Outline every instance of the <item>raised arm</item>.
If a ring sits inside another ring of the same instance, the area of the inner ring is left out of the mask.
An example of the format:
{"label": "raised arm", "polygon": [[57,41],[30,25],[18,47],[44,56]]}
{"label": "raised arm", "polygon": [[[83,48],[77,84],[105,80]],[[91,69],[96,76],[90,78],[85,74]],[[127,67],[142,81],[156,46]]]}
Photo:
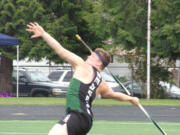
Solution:
{"label": "raised arm", "polygon": [[141,103],[139,103],[139,99],[138,98],[129,96],[119,92],[114,92],[107,84],[104,80],[103,80],[101,84],[100,85],[100,86],[97,91],[97,94],[101,94],[104,98],[105,97],[121,101],[128,101],[132,103],[132,104],[137,106]]}
{"label": "raised arm", "polygon": [[28,28],[25,30],[34,34],[30,37],[32,38],[35,38],[42,37],[45,42],[47,42],[48,45],[63,59],[73,66],[73,68],[75,68],[79,65],[85,61],[80,57],[73,53],[63,47],[62,46],[62,45],[51,36],[37,23],[32,23],[32,22],[27,25]]}

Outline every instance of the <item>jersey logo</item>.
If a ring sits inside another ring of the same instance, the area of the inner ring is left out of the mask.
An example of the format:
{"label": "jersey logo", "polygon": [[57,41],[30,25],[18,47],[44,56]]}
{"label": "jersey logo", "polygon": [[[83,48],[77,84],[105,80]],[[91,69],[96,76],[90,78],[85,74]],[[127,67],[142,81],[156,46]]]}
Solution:
{"label": "jersey logo", "polygon": [[91,116],[89,101],[92,96],[92,95],[95,90],[99,85],[101,81],[102,77],[101,79],[101,76],[99,72],[96,72],[97,74],[96,78],[94,80],[91,85],[90,85],[88,90],[87,93],[85,100],[86,100],[86,105],[88,114],[90,114]]}

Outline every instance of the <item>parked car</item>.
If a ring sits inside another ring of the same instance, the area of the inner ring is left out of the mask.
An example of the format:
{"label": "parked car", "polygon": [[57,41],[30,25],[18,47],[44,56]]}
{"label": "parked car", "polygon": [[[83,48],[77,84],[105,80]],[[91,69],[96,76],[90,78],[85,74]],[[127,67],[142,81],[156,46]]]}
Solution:
{"label": "parked car", "polygon": [[49,79],[55,83],[60,85],[60,86],[68,88],[70,81],[72,77],[73,73],[71,70],[59,70],[51,72],[48,76]]}
{"label": "parked car", "polygon": [[167,94],[168,94],[170,98],[173,98],[180,99],[180,88],[173,84],[172,85],[169,83],[160,81],[160,83],[159,83],[163,88]]}
{"label": "parked car", "polygon": [[[68,88],[70,81],[72,77],[73,73],[71,70],[57,70],[59,71],[54,71],[49,74],[48,77],[51,80],[55,83],[57,83],[61,86],[66,87]],[[101,72],[101,75],[103,79],[107,82],[108,86],[112,88],[113,90],[117,92],[121,92],[123,91],[122,87],[120,87],[118,83],[113,79],[113,77],[104,72]]]}
{"label": "parked car", "polygon": [[133,96],[139,97],[140,98],[144,96],[145,92],[145,91],[140,84],[133,80],[134,81],[128,81],[123,83],[123,84],[131,94]]}
{"label": "parked car", "polygon": [[120,87],[119,84],[115,81],[113,77],[105,72],[101,72],[100,75],[101,73],[102,79],[106,81],[109,87],[110,87],[116,92],[120,92],[124,93],[124,91],[121,85]]}
{"label": "parked car", "polygon": [[[20,69],[19,72],[19,96],[24,96],[41,97],[57,96],[61,96],[65,95],[66,92],[66,88],[64,87],[59,86],[59,85],[54,83],[45,76],[42,72],[38,71],[30,71],[22,69]],[[13,96],[15,96],[17,91],[17,80],[16,75],[17,77],[17,71],[15,70],[14,69],[12,74],[13,86]]]}

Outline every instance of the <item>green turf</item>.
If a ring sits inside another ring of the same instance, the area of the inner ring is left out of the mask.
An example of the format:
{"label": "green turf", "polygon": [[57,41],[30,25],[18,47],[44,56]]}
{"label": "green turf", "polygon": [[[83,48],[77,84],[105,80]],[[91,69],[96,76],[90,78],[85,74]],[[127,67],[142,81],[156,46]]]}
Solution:
{"label": "green turf", "polygon": [[[150,122],[139,122],[111,121],[95,121],[91,130],[88,135],[161,135],[160,131]],[[47,135],[49,130],[57,121],[51,120],[4,120],[0,120],[0,135]],[[180,131],[179,126],[180,128],[180,121],[179,123],[171,122],[159,122],[158,124],[165,130],[168,135],[179,135]]]}
{"label": "green turf", "polygon": [[[65,99],[63,98],[23,98],[19,97],[21,98],[0,98],[0,105],[65,105]],[[140,99],[141,104],[144,105],[151,105],[155,106],[158,105],[165,106],[163,105],[174,106],[180,106],[180,100],[168,99],[153,99],[149,100],[145,99]],[[92,103],[95,105],[132,105],[128,102],[121,102],[109,99],[97,99]]]}

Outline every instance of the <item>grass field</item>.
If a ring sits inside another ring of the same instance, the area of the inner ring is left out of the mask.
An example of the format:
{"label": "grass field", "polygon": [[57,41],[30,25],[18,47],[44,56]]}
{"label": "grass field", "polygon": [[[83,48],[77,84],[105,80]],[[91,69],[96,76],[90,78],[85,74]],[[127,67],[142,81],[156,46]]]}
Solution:
{"label": "grass field", "polygon": [[[0,98],[0,105],[65,105],[65,98],[31,98],[29,97],[25,98],[19,97],[21,98]],[[140,99],[141,104],[144,105],[151,105],[155,106],[159,105],[164,106],[180,106],[180,100],[170,99],[149,99],[151,100],[144,99]],[[97,99],[92,103],[95,105],[132,105],[128,102],[121,102],[109,99]]]}
{"label": "grass field", "polygon": [[[141,122],[121,121],[95,121],[91,130],[88,135],[162,135],[161,133],[150,121],[146,122]],[[58,121],[50,120],[0,120],[0,135],[47,135],[49,130],[51,129],[51,127]],[[63,98],[0,98],[0,106],[7,105],[65,105],[65,99]],[[180,106],[180,100],[164,99],[166,100],[150,99],[152,100],[141,99],[140,101],[142,105],[151,105],[155,106],[158,105],[165,106],[163,105],[170,106]],[[179,135],[180,131],[180,122],[158,122],[158,123],[165,131],[168,135]],[[98,99],[92,104],[97,105],[130,105],[130,103],[126,102],[121,102],[115,101],[108,99]]]}
{"label": "grass field", "polygon": [[[115,121],[95,121],[91,130],[88,135],[161,135],[160,131],[150,122],[135,122]],[[36,121],[28,120],[2,120],[4,121],[0,121],[0,135],[47,135],[49,130],[57,121],[51,120],[40,120]],[[180,128],[180,121],[179,123],[165,122],[160,122],[159,125],[165,130],[168,135],[179,135],[180,131],[179,126]]]}

